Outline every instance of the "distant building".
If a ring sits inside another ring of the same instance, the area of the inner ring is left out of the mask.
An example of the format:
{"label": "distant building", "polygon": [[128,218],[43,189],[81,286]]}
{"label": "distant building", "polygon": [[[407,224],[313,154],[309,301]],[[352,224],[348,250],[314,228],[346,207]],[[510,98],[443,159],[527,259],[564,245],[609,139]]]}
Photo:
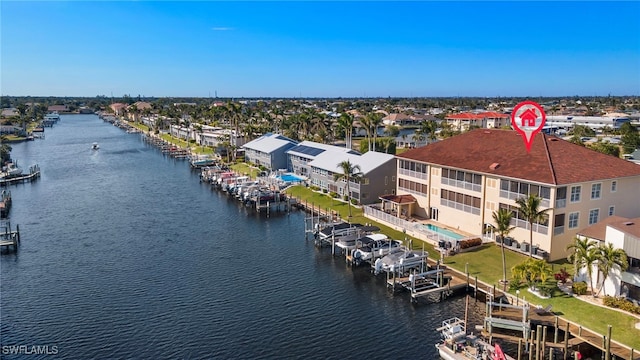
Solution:
{"label": "distant building", "polygon": [[113,111],[116,116],[118,116],[123,115],[128,105],[123,103],[114,103],[109,106]]}
{"label": "distant building", "polygon": [[69,110],[69,109],[67,105],[50,105],[52,106],[48,106],[48,112],[59,112],[57,113],[68,112]]}
{"label": "distant building", "polygon": [[546,115],[546,125],[564,128],[569,128],[578,125],[586,126],[595,130],[607,126],[614,129],[618,129],[623,123],[631,121],[628,115],[620,116],[585,116],[563,115]]}
{"label": "distant building", "polygon": [[445,122],[452,126],[453,129],[460,131],[467,131],[473,126],[483,128],[500,128],[510,124],[510,115],[493,112],[484,112],[476,113],[466,112],[464,113],[452,114],[445,117]]}

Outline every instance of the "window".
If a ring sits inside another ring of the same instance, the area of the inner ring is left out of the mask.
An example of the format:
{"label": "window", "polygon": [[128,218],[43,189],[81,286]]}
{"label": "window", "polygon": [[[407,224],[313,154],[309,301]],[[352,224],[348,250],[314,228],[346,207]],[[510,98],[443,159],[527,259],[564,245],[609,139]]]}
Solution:
{"label": "window", "polygon": [[613,180],[615,181],[612,181],[611,186],[611,192],[616,192],[617,188],[617,181]]}
{"label": "window", "polygon": [[608,212],[608,216],[610,216],[614,215],[615,211],[615,207],[614,206],[610,206]]}
{"label": "window", "polygon": [[592,200],[596,199],[600,199],[601,187],[602,184],[600,183],[596,183],[598,184],[592,184],[591,193],[591,198]]}
{"label": "window", "polygon": [[571,192],[570,201],[573,202],[579,202],[580,200],[581,186],[575,186],[571,187]]}
{"label": "window", "polygon": [[568,226],[570,229],[577,228],[578,226],[578,224],[579,212],[569,213],[569,219]]}
{"label": "window", "polygon": [[589,213],[589,226],[598,222],[599,214],[599,209],[591,209]]}

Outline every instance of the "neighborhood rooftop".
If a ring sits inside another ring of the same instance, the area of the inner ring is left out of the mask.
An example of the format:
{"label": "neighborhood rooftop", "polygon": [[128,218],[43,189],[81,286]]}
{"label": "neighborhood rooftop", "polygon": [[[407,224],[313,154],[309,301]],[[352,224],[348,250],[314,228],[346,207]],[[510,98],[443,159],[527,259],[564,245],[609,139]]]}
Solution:
{"label": "neighborhood rooftop", "polygon": [[276,134],[268,133],[244,145],[244,147],[266,153],[269,153],[274,150],[294,141],[282,135]]}
{"label": "neighborhood rooftop", "polygon": [[521,135],[513,130],[478,129],[420,148],[413,149],[399,155],[399,159],[413,160],[504,177],[523,179],[540,183],[559,185],[640,175],[640,166],[627,161],[603,154],[552,136],[540,133],[535,136],[530,152],[527,152]]}
{"label": "neighborhood rooftop", "polygon": [[340,164],[343,161],[349,161],[352,165],[356,165],[360,167],[360,171],[365,175],[382,164],[394,159],[394,155],[370,151],[362,155],[350,153],[344,155],[344,158],[338,159],[334,153],[328,151],[317,156],[314,160],[309,163],[310,166],[337,173],[343,173]]}

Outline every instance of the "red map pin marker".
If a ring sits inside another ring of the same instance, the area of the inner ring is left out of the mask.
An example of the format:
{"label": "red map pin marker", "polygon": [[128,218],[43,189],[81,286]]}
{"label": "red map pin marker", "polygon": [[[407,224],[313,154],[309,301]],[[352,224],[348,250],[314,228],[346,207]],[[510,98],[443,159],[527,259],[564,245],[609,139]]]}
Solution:
{"label": "red map pin marker", "polygon": [[513,110],[511,116],[511,121],[512,127],[522,135],[526,146],[527,152],[530,152],[533,139],[537,133],[541,131],[546,121],[546,115],[542,107],[538,104],[532,101],[525,101],[516,105]]}

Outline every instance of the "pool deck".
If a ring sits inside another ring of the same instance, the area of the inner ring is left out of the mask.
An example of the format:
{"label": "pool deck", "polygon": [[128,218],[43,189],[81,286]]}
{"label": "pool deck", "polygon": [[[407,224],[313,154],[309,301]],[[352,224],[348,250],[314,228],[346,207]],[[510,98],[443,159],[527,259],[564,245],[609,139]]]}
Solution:
{"label": "pool deck", "polygon": [[417,222],[424,224],[430,224],[438,227],[439,228],[447,230],[464,237],[465,238],[477,236],[477,235],[472,234],[446,225],[429,219],[424,219]]}

